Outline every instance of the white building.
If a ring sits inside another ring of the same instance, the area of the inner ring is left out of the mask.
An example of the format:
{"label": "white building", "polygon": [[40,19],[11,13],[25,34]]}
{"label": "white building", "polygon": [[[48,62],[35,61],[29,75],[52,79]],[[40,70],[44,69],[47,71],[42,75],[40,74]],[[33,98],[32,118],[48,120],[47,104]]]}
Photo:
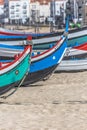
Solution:
{"label": "white building", "polygon": [[66,16],[65,12],[66,6],[66,2],[69,0],[52,0],[51,3],[51,16],[54,17],[54,20],[56,16],[62,16],[63,17],[63,21],[65,24],[65,16]]}
{"label": "white building", "polygon": [[0,23],[4,23],[8,22],[8,0],[0,0]]}
{"label": "white building", "polygon": [[40,11],[40,7],[39,2],[31,2],[30,5],[30,20],[34,22],[38,20],[39,15]]}
{"label": "white building", "polygon": [[4,12],[4,0],[0,0],[0,14],[1,16]]}
{"label": "white building", "polygon": [[45,4],[40,4],[40,18],[44,17],[43,18],[44,20],[48,17],[50,16],[50,3],[47,4],[43,3]]}
{"label": "white building", "polygon": [[31,20],[34,20],[40,22],[44,22],[47,17],[50,16],[50,3],[45,1],[40,3],[40,2],[37,1],[35,2],[36,1],[32,2],[31,1],[30,6]]}
{"label": "white building", "polygon": [[9,16],[10,22],[15,22],[16,23],[20,22],[24,23],[28,20],[26,19],[29,19],[30,15],[29,10],[29,0],[9,0]]}

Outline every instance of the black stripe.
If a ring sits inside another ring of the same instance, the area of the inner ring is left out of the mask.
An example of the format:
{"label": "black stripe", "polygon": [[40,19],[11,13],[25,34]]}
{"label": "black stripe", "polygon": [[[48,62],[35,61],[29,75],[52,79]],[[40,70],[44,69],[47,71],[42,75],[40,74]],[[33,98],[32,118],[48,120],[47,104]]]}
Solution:
{"label": "black stripe", "polygon": [[36,72],[32,73],[28,73],[28,75],[25,80],[23,84],[23,85],[27,85],[40,81],[45,79],[43,78],[45,78],[52,74],[52,71],[53,73],[57,66],[57,64],[55,65],[50,67]]}

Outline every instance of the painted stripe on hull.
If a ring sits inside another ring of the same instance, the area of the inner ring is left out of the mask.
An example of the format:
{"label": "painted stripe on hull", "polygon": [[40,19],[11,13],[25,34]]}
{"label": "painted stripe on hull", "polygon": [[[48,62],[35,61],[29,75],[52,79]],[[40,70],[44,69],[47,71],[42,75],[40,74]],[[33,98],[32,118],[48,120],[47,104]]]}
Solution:
{"label": "painted stripe on hull", "polygon": [[52,74],[53,71],[54,73],[55,68],[56,70],[57,65],[54,65],[54,66],[47,68],[43,70],[31,73],[29,73],[24,82],[23,85],[26,85],[34,83],[38,81],[40,81],[47,77],[48,76]]}
{"label": "painted stripe on hull", "polygon": [[87,53],[87,51],[75,49],[67,48],[66,52],[64,56],[65,57],[70,57],[78,55],[85,54]]}
{"label": "painted stripe on hull", "polygon": [[0,95],[1,95],[7,92],[11,89],[18,86],[20,82],[14,82],[16,83],[12,83],[12,84],[1,87],[0,88]]}
{"label": "painted stripe on hull", "polygon": [[77,60],[87,58],[87,51],[86,53],[78,54],[79,55],[67,56],[62,59],[64,60]]}
{"label": "painted stripe on hull", "polygon": [[77,46],[83,43],[87,42],[87,34],[85,37],[83,34],[83,36],[75,38],[69,39],[68,42],[68,47],[72,47]]}

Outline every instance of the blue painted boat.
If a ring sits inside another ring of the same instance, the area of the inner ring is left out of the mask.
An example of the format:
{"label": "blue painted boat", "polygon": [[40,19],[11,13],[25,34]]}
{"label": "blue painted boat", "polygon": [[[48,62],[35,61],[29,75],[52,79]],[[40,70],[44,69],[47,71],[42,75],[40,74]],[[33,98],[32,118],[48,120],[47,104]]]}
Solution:
{"label": "blue painted boat", "polygon": [[16,41],[22,39],[20,40],[24,40],[28,37],[24,35],[23,36],[19,36],[18,34],[18,36],[8,35],[0,35],[0,41],[8,41],[6,40],[11,41],[15,40]]}

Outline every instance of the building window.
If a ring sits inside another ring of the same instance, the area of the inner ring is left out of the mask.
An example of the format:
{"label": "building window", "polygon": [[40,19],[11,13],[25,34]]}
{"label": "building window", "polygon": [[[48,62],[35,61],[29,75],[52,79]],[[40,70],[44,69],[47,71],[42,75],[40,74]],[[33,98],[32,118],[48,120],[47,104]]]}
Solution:
{"label": "building window", "polygon": [[23,14],[26,14],[27,12],[28,11],[23,11]]}
{"label": "building window", "polygon": [[12,9],[14,9],[14,6],[9,7]]}
{"label": "building window", "polygon": [[16,11],[17,12],[19,12],[18,8]]}
{"label": "building window", "polygon": [[81,6],[77,7],[80,9],[83,7]]}
{"label": "building window", "polygon": [[79,18],[82,18],[82,14],[79,14]]}
{"label": "building window", "polygon": [[25,5],[23,5],[23,9],[26,9],[28,7]]}
{"label": "building window", "polygon": [[10,6],[13,7],[14,7],[14,5]]}
{"label": "building window", "polygon": [[17,4],[15,5],[18,7],[21,5]]}
{"label": "building window", "polygon": [[32,9],[36,9],[36,5],[32,5]]}
{"label": "building window", "polygon": [[24,18],[27,18],[27,15],[23,15]]}
{"label": "building window", "polygon": [[16,14],[16,17],[19,17],[19,14]]}
{"label": "building window", "polygon": [[14,11],[11,11],[11,14],[14,14]]}
{"label": "building window", "polygon": [[12,14],[11,19],[15,18],[14,14],[13,16]]}

